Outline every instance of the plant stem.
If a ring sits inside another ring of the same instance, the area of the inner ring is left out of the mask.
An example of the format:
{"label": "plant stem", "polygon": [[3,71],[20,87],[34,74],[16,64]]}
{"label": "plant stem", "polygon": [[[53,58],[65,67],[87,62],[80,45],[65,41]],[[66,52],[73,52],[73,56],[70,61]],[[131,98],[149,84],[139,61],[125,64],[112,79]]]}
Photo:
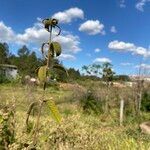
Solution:
{"label": "plant stem", "polygon": [[51,49],[50,45],[51,45],[52,31],[52,25],[50,28],[50,32],[49,43],[48,41],[49,45],[48,55],[47,64],[47,68],[49,68],[51,57],[51,50],[49,49]]}
{"label": "plant stem", "polygon": [[35,130],[33,140],[33,145],[35,146],[37,143],[37,138],[39,131],[39,126],[41,114],[43,105],[45,101],[44,102],[44,97],[45,93],[43,90],[42,101],[40,102],[39,109],[39,110],[37,118]]}

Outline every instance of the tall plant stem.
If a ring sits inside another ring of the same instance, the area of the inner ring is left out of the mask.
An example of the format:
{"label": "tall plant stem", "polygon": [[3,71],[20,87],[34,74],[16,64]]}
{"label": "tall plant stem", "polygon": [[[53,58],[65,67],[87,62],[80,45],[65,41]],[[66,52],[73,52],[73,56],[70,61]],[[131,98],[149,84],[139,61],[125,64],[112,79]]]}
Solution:
{"label": "tall plant stem", "polygon": [[45,91],[43,91],[43,93],[40,104],[39,105],[39,110],[37,118],[35,130],[33,140],[33,145],[35,146],[37,143],[37,137],[39,133],[39,126],[41,114],[43,105],[45,101],[45,99],[44,101]]}
{"label": "tall plant stem", "polygon": [[50,48],[52,36],[52,26],[50,26],[50,32],[49,43],[48,41],[49,45],[48,56],[47,63],[47,67],[48,69],[50,65],[50,61],[52,56],[51,55],[51,50],[50,52],[51,46]]}

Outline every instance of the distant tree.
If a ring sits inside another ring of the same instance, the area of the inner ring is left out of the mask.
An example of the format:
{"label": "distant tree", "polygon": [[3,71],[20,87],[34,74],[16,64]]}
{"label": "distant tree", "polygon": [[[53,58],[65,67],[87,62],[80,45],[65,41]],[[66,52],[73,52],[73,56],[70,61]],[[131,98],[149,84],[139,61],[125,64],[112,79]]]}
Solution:
{"label": "distant tree", "polygon": [[112,64],[111,64],[107,62],[103,64],[102,67],[102,79],[106,82],[107,88],[106,96],[105,101],[105,113],[108,113],[109,108],[108,110],[109,106],[109,93],[108,95],[109,91],[109,88],[114,78],[114,74],[115,74],[112,69]]}
{"label": "distant tree", "polygon": [[5,64],[9,63],[8,56],[9,58],[9,48],[7,43],[0,43],[0,64]]}
{"label": "distant tree", "polygon": [[121,81],[130,81],[130,77],[127,75],[115,75],[114,78],[114,80]]}
{"label": "distant tree", "polygon": [[11,54],[9,58],[10,64],[18,66],[19,62],[19,57],[15,56],[17,55]]}
{"label": "distant tree", "polygon": [[74,80],[76,80],[80,78],[81,76],[79,70],[75,70],[74,68],[70,68],[68,69],[69,79]]}
{"label": "distant tree", "polygon": [[95,76],[100,76],[101,74],[101,65],[97,64],[93,64],[88,66],[84,66],[83,65],[82,70],[86,72],[85,73],[86,75]]}
{"label": "distant tree", "polygon": [[18,50],[18,57],[19,55],[18,60],[17,62],[16,60],[17,64],[16,64],[18,67],[19,73],[22,75],[29,75],[30,73],[30,67],[32,62],[29,62],[29,49],[25,46],[24,46]]}
{"label": "distant tree", "polygon": [[55,79],[60,82],[68,82],[68,78],[66,73],[67,71],[63,65],[62,62],[61,63],[58,59],[54,59],[50,61],[52,61],[51,64],[52,62],[54,66],[53,69],[50,69],[51,75],[50,74],[51,79]]}
{"label": "distant tree", "polygon": [[30,52],[28,48],[27,48],[25,44],[23,47],[18,50],[18,53],[19,57],[28,57],[28,56]]}
{"label": "distant tree", "polygon": [[112,67],[112,65],[111,64],[107,62],[106,64],[105,62],[102,66],[102,78],[107,84],[107,86],[109,86],[111,82],[112,80],[113,82],[115,72],[113,72]]}
{"label": "distant tree", "polygon": [[35,52],[32,52],[28,57],[28,59],[27,59],[29,63],[28,67],[29,65],[29,68],[27,68],[29,72],[29,75],[33,76],[35,73],[35,71],[39,66],[41,64],[40,59],[38,59]]}
{"label": "distant tree", "polygon": [[18,56],[12,55],[11,55],[9,59],[10,59],[11,64],[16,65],[18,68],[19,73],[24,76],[24,75],[28,75],[33,76],[35,75],[35,72],[38,67],[39,66],[43,63],[42,62],[39,58],[38,59],[35,52],[31,52],[30,54],[30,50],[25,46],[24,46],[18,50]]}

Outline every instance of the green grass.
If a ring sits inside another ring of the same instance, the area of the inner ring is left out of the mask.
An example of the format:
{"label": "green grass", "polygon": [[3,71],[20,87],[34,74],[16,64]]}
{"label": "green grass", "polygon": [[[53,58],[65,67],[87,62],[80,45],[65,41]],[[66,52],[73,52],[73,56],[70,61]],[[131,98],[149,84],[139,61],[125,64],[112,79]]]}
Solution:
{"label": "green grass", "polygon": [[[98,115],[90,115],[84,114],[82,110],[79,106],[77,102],[71,102],[73,91],[69,90],[65,90],[61,89],[57,91],[52,88],[47,88],[45,95],[48,100],[52,96],[58,105],[58,106],[63,118],[61,123],[58,125],[46,111],[42,112],[39,135],[37,149],[42,150],[56,149],[57,150],[119,150],[150,150],[150,136],[141,133],[139,129],[139,121],[130,117],[126,117],[125,124],[123,127],[119,126],[118,110],[111,110],[108,115],[104,114]],[[30,102],[38,100],[42,91],[40,88],[34,89],[28,89],[24,86],[20,86],[0,85],[0,98],[1,104],[9,103],[13,104],[14,102],[16,105],[16,112],[15,116],[16,122],[15,124],[16,142],[10,146],[12,150],[16,150],[20,145],[20,143],[32,143],[32,134],[27,134],[25,122],[26,114]],[[143,112],[141,121],[150,120],[150,114]],[[32,122],[35,122],[36,114],[31,117]]]}

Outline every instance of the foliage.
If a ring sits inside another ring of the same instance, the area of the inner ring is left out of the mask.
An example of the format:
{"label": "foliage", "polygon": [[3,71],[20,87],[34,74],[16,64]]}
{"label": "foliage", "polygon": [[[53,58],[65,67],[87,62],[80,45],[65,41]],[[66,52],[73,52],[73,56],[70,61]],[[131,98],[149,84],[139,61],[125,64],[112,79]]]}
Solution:
{"label": "foliage", "polygon": [[9,145],[13,143],[15,140],[14,124],[14,111],[11,107],[7,106],[3,106],[3,107],[0,111],[0,149],[7,149]]}
{"label": "foliage", "polygon": [[68,70],[69,78],[71,81],[78,80],[76,79],[81,79],[81,76],[79,70],[75,70],[74,68],[69,68]]}
{"label": "foliage", "polygon": [[10,61],[8,60],[9,54],[9,48],[7,44],[8,43],[0,43],[0,64],[6,64]]}
{"label": "foliage", "polygon": [[0,83],[10,83],[10,81],[7,77],[2,74],[0,74]]}
{"label": "foliage", "polygon": [[144,91],[142,95],[142,98],[141,109],[144,111],[150,112],[150,91]]}
{"label": "foliage", "polygon": [[94,79],[98,79],[95,77],[102,77],[102,78],[107,84],[107,85],[112,81],[114,80],[114,76],[115,72],[112,71],[112,65],[110,63],[106,62],[107,63],[103,63],[102,65],[97,64],[93,64],[88,66],[84,66],[83,65],[82,70],[86,73],[84,74],[90,76],[91,80],[92,78]]}
{"label": "foliage", "polygon": [[18,50],[18,56],[12,55],[9,57],[10,63],[17,66],[18,68],[19,74],[21,74],[23,76],[27,75],[34,76],[35,76],[35,71],[42,63],[43,62],[39,59],[37,57],[35,52],[30,52],[30,50],[25,46],[24,46]]}
{"label": "foliage", "polygon": [[68,76],[69,78],[68,73],[67,68],[66,70],[62,63],[60,63],[58,59],[54,59],[53,61],[54,61],[53,69],[51,71],[51,77],[52,79],[56,79],[56,81],[61,82],[67,82],[68,80]]}
{"label": "foliage", "polygon": [[119,81],[130,81],[130,77],[127,75],[114,75],[114,80]]}
{"label": "foliage", "polygon": [[86,74],[92,76],[90,75],[100,76],[101,74],[101,65],[97,64],[93,64],[88,66],[83,66],[82,68],[83,72],[84,70]]}
{"label": "foliage", "polygon": [[95,92],[91,89],[87,91],[87,93],[86,97],[79,102],[81,102],[81,106],[82,106],[84,112],[89,114],[94,113],[92,114],[97,114],[97,115],[101,113],[102,111],[102,102],[95,97],[94,93]]}
{"label": "foliage", "polygon": [[113,81],[114,76],[115,72],[112,71],[112,65],[109,63],[104,63],[102,67],[102,76],[103,80],[107,83],[107,85],[112,81]]}
{"label": "foliage", "polygon": [[47,106],[51,113],[54,119],[55,119],[59,124],[61,120],[61,116],[56,105],[55,104],[53,100],[49,100],[45,103],[47,103]]}
{"label": "foliage", "polygon": [[38,73],[38,77],[41,82],[46,82],[47,72],[47,67],[46,66],[42,66],[41,68],[40,66]]}

